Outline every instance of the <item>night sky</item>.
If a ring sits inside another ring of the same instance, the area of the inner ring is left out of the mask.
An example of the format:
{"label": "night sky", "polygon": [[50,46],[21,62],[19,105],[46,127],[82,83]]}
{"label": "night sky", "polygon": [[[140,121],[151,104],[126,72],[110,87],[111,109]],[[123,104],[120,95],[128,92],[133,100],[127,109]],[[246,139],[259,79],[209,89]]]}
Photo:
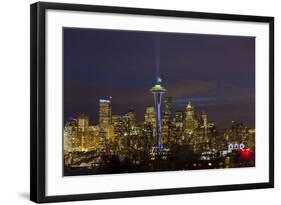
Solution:
{"label": "night sky", "polygon": [[197,115],[202,111],[207,112],[208,119],[215,122],[218,128],[225,128],[230,126],[232,120],[242,121],[249,127],[255,127],[255,41],[254,37],[168,33],[90,29],[64,28],[63,36],[64,40],[64,120],[83,114],[90,115],[91,123],[98,124],[98,100],[112,98],[112,114],[125,114],[131,108],[135,109],[139,122],[144,118],[145,107],[153,105],[153,97],[149,90],[155,83],[157,76],[161,76],[163,85],[167,90],[165,96],[173,97],[172,105],[173,111],[183,111],[189,100],[193,104]]}

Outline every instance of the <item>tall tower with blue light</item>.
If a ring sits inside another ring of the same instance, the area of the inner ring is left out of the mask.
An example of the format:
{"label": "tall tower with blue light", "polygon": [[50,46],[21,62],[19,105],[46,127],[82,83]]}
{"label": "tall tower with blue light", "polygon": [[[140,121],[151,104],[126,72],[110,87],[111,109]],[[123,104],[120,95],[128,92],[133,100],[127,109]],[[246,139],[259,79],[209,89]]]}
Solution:
{"label": "tall tower with blue light", "polygon": [[161,84],[162,81],[158,76],[156,84],[150,89],[151,92],[154,96],[155,109],[156,119],[156,146],[157,154],[160,155],[161,155],[163,151],[162,136],[161,117],[161,103],[163,94],[167,91],[166,90]]}

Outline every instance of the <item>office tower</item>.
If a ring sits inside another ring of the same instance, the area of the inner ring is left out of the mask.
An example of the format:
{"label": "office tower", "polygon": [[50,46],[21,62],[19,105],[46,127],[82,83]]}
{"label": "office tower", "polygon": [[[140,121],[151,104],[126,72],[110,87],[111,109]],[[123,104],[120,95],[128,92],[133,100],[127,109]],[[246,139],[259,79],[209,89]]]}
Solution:
{"label": "office tower", "polygon": [[112,125],[113,123],[115,137],[119,138],[123,133],[125,128],[124,127],[124,123],[121,115],[113,115],[112,118]]}
{"label": "office tower", "polygon": [[145,129],[145,133],[144,133],[147,137],[150,142],[155,141],[156,137],[156,119],[155,108],[151,106],[147,106],[149,107],[146,107],[144,118],[145,119],[144,124]]}
{"label": "office tower", "polygon": [[74,152],[87,151],[89,146],[89,132],[88,134],[89,128],[89,117],[85,115],[81,115],[76,119],[72,119],[66,122],[66,124],[64,128],[64,150],[68,152]]}
{"label": "office tower", "polygon": [[98,148],[99,146],[98,152],[101,153],[106,153],[107,149],[107,138],[106,140],[107,136],[106,137],[107,133],[101,129],[99,131],[99,143]]}
{"label": "office tower", "polygon": [[172,134],[173,142],[177,144],[181,144],[183,136],[184,136],[183,133],[184,121],[183,112],[179,111],[176,111],[174,115],[173,122]]}
{"label": "office tower", "polygon": [[166,97],[164,98],[163,111],[163,124],[169,124],[171,120],[172,108],[172,98],[170,97]]}
{"label": "office tower", "polygon": [[74,137],[73,135],[72,128],[71,126],[67,126],[67,124],[64,128],[63,138],[64,144],[64,152],[67,153],[72,151],[72,137]]}
{"label": "office tower", "polygon": [[128,118],[128,120],[131,127],[136,126],[136,113],[134,109],[130,109],[128,113],[127,112]]}
{"label": "office tower", "polygon": [[111,124],[105,129],[106,133],[106,140],[111,143],[113,143],[115,141],[114,130],[114,126]]}
{"label": "office tower", "polygon": [[176,127],[181,129],[182,131],[183,127],[183,112],[179,111],[177,111],[175,112],[174,123]]}
{"label": "office tower", "polygon": [[99,128],[98,126],[90,125],[89,127],[89,131],[88,136],[89,134],[88,141],[88,150],[90,151],[95,150],[96,152],[99,148]]}
{"label": "office tower", "polygon": [[143,123],[142,128],[142,136],[143,136],[145,140],[144,140],[146,144],[146,148],[150,150],[153,145],[155,140],[154,131],[153,125],[149,123]]}
{"label": "office tower", "polygon": [[206,129],[207,129],[208,126],[207,115],[203,110],[200,115],[201,126]]}
{"label": "office tower", "polygon": [[81,138],[81,143],[80,148],[81,146],[81,151],[86,151],[88,150],[88,146],[89,142],[88,137],[89,119],[89,117],[85,115],[81,115],[77,118],[78,130],[78,137]]}
{"label": "office tower", "polygon": [[111,142],[115,141],[114,140],[114,132],[112,124],[112,116],[111,105],[111,101],[106,99],[100,99],[99,102],[99,133],[100,141],[99,145],[100,149],[100,152],[104,153],[109,149],[110,149]]}
{"label": "office tower", "polygon": [[158,155],[162,154],[163,149],[162,138],[162,133],[161,122],[162,124],[161,117],[161,109],[162,97],[166,90],[161,84],[161,80],[162,79],[158,78],[156,83],[150,90],[154,96],[155,109],[156,115],[156,145],[157,153]]}
{"label": "office tower", "polygon": [[203,110],[200,115],[200,120],[199,118],[200,122],[200,126],[201,130],[200,130],[202,135],[205,137],[207,137],[208,133],[208,126],[207,115]]}
{"label": "office tower", "polygon": [[172,98],[170,97],[166,97],[164,98],[163,111],[162,128],[162,136],[163,144],[168,144],[169,142],[169,138],[171,134],[170,131],[171,126],[171,122],[172,106],[171,107],[172,102]]}
{"label": "office tower", "polygon": [[112,118],[111,113],[111,102],[110,100],[100,99],[99,102],[99,124],[101,128],[101,129],[105,129],[106,128],[111,124],[111,119],[112,121],[111,116]]}
{"label": "office tower", "polygon": [[168,144],[169,140],[169,135],[170,137],[169,132],[170,125],[168,124],[162,124],[162,143],[164,144]]}
{"label": "office tower", "polygon": [[77,121],[76,119],[72,119],[68,121],[67,121],[64,127],[64,151],[65,153],[69,152],[78,151],[81,143],[81,139],[78,138],[78,132],[77,134],[78,129],[77,125]]}
{"label": "office tower", "polygon": [[197,127],[197,120],[195,118],[194,111],[193,107],[190,102],[189,102],[187,106],[186,107],[185,125],[185,131],[186,135],[191,134],[192,134]]}
{"label": "office tower", "polygon": [[156,119],[155,108],[152,106],[148,106],[147,108],[146,106],[145,117],[144,115],[145,119],[145,123],[148,124],[150,123],[151,124],[155,127],[156,125]]}
{"label": "office tower", "polygon": [[138,135],[138,130],[137,126],[138,128],[136,121],[136,112],[132,109],[130,109],[126,115],[124,117],[125,120],[128,133],[130,136],[134,136]]}
{"label": "office tower", "polygon": [[121,115],[113,115],[112,118],[112,122],[114,130],[114,142],[116,145],[118,150],[121,150],[122,146],[123,135],[126,130],[125,125],[125,123]]}

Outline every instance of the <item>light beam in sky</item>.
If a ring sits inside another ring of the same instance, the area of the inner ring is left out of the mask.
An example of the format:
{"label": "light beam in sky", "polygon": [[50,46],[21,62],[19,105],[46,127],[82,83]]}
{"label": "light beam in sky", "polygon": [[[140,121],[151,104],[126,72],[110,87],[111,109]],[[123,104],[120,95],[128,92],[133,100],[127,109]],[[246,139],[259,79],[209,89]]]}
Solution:
{"label": "light beam in sky", "polygon": [[158,78],[161,79],[159,78],[160,74],[160,39],[158,34],[155,34],[155,43],[156,59],[156,79],[158,82]]}

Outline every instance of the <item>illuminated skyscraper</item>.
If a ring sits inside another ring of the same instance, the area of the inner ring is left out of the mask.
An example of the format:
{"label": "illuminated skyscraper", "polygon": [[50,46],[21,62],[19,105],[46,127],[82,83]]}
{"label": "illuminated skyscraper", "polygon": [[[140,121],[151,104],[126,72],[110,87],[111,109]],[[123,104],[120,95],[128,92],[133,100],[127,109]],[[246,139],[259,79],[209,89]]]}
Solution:
{"label": "illuminated skyscraper", "polygon": [[78,135],[81,139],[81,150],[83,151],[87,151],[89,142],[88,138],[89,134],[88,136],[89,121],[89,117],[85,115],[81,115],[77,118],[78,128]]}
{"label": "illuminated skyscraper", "polygon": [[154,126],[156,126],[156,119],[155,108],[151,106],[147,106],[149,107],[146,107],[145,118],[145,123],[148,124],[150,123],[151,124]]}
{"label": "illuminated skyscraper", "polygon": [[190,102],[189,102],[187,106],[186,107],[185,125],[185,132],[188,136],[188,134],[192,134],[197,127],[197,120],[195,118],[194,111],[193,107]]}
{"label": "illuminated skyscraper", "polygon": [[204,128],[207,129],[208,126],[207,115],[204,111],[202,111],[200,117],[201,123]]}
{"label": "illuminated skyscraper", "polygon": [[101,99],[100,99],[99,102],[99,134],[100,142],[99,146],[100,148],[100,152],[104,153],[107,149],[109,144],[108,142],[110,141],[114,141],[114,132],[112,122],[112,121],[111,100]]}
{"label": "illuminated skyscraper", "polygon": [[203,110],[200,115],[200,120],[201,128],[203,128],[204,132],[204,136],[207,136],[208,132],[208,124],[207,115]]}
{"label": "illuminated skyscraper", "polygon": [[118,137],[122,136],[123,133],[125,129],[124,123],[121,115],[113,115],[112,118],[112,123],[114,127],[114,133],[117,138],[120,138]]}
{"label": "illuminated skyscraper", "polygon": [[122,150],[124,147],[124,138],[123,140],[124,135],[127,131],[125,124],[126,126],[126,124],[122,116],[120,115],[113,115],[112,118],[112,122],[114,129],[114,142],[117,147],[118,150]]}
{"label": "illuminated skyscraper", "polygon": [[72,119],[68,121],[67,121],[64,128],[64,150],[65,152],[80,151],[81,139],[82,138],[78,138],[78,130],[77,121],[76,119]]}
{"label": "illuminated skyscraper", "polygon": [[64,150],[68,152],[79,151],[77,152],[83,151],[87,151],[89,146],[89,117],[85,115],[81,115],[76,119],[72,119],[67,122],[64,128]]}
{"label": "illuminated skyscraper", "polygon": [[152,106],[148,106],[150,107],[146,107],[144,118],[145,119],[143,127],[143,134],[146,138],[148,148],[151,148],[151,146],[154,142],[155,144],[156,128],[156,119],[155,108]]}
{"label": "illuminated skyscraper", "polygon": [[96,150],[96,152],[99,148],[99,128],[98,126],[90,125],[89,127],[89,131],[88,136],[89,134],[88,141],[88,151]]}
{"label": "illuminated skyscraper", "polygon": [[173,139],[172,140],[174,143],[181,144],[183,135],[184,120],[183,113],[182,111],[176,111],[173,119],[172,135]]}
{"label": "illuminated skyscraper", "polygon": [[170,97],[165,97],[164,99],[163,114],[163,124],[169,124],[171,120],[172,106],[171,107],[172,102],[172,98]]}
{"label": "illuminated skyscraper", "polygon": [[163,144],[165,144],[169,143],[169,139],[171,132],[170,134],[171,122],[171,112],[172,114],[171,104],[172,98],[170,97],[165,97],[164,100],[163,111],[162,128],[162,136]]}
{"label": "illuminated skyscraper", "polygon": [[136,124],[136,114],[135,110],[131,109],[130,109],[128,113],[127,113],[130,126],[135,126]]}
{"label": "illuminated skyscraper", "polygon": [[148,133],[149,131],[149,136],[151,136],[155,138],[156,134],[156,119],[155,108],[151,106],[147,106],[149,107],[146,107],[146,109],[144,117],[145,121],[144,124],[146,125],[147,129]]}
{"label": "illuminated skyscraper", "polygon": [[163,122],[162,127],[162,140],[163,144],[167,144],[169,141],[169,129],[170,125],[168,124],[164,124]]}
{"label": "illuminated skyscraper", "polygon": [[108,127],[111,123],[112,118],[111,109],[111,102],[110,100],[100,99],[99,102],[99,124],[102,129],[108,128]]}
{"label": "illuminated skyscraper", "polygon": [[158,155],[162,154],[163,148],[162,139],[161,116],[161,106],[162,96],[166,91],[166,90],[161,84],[161,79],[159,78],[158,77],[157,82],[150,90],[153,94],[154,95],[154,99],[156,115],[156,147]]}
{"label": "illuminated skyscraper", "polygon": [[176,127],[181,129],[180,130],[184,129],[183,128],[183,112],[179,111],[178,111],[176,112],[175,113],[174,122]]}

